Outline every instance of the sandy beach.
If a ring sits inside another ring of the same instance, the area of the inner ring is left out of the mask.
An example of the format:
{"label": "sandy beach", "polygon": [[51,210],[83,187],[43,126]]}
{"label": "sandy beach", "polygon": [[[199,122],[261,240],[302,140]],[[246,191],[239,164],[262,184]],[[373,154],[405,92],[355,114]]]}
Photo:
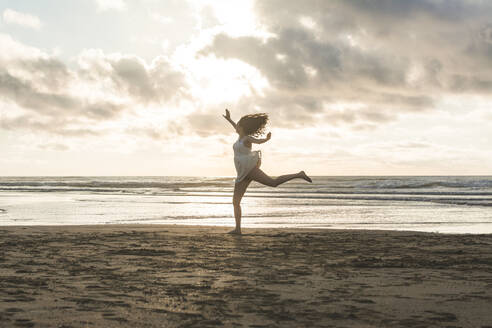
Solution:
{"label": "sandy beach", "polygon": [[492,235],[456,235],[385,231],[333,230],[244,229],[244,235],[239,237],[225,234],[230,228],[186,226],[116,225],[94,226],[58,226],[0,227],[0,327],[331,327],[492,327]]}

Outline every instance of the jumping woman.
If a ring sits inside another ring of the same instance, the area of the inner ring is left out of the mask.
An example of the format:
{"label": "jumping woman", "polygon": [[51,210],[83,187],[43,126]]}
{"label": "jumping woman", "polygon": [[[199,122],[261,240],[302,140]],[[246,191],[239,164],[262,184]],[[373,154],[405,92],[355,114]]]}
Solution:
{"label": "jumping woman", "polygon": [[240,202],[245,192],[251,181],[255,181],[267,186],[274,187],[296,178],[303,179],[311,183],[312,181],[303,170],[298,173],[283,175],[273,178],[264,173],[260,168],[261,162],[261,151],[251,151],[252,143],[260,144],[270,140],[271,136],[270,131],[264,139],[255,138],[263,133],[265,126],[268,121],[268,115],[264,113],[252,114],[244,116],[236,123],[230,118],[230,112],[226,109],[223,117],[230,122],[235,129],[239,136],[238,140],[233,144],[234,156],[234,162],[237,173],[237,177],[235,183],[233,198],[233,203],[236,228],[229,233],[234,234],[241,234],[241,209]]}

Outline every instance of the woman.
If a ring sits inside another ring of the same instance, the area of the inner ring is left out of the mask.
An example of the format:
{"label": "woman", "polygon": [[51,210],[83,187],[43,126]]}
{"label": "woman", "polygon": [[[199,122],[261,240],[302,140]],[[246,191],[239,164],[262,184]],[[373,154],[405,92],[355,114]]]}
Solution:
{"label": "woman", "polygon": [[236,123],[230,118],[230,113],[226,108],[224,117],[232,124],[239,136],[238,140],[233,144],[234,154],[234,162],[237,172],[237,176],[234,189],[233,200],[234,213],[236,225],[235,229],[230,232],[232,234],[241,234],[241,211],[240,202],[245,192],[251,181],[256,181],[267,186],[275,187],[281,184],[296,178],[301,178],[311,183],[312,181],[303,170],[298,173],[283,175],[273,178],[267,175],[260,169],[261,161],[261,151],[251,151],[252,143],[261,144],[271,139],[271,133],[268,133],[266,139],[259,139],[254,137],[263,133],[266,124],[268,120],[268,115],[264,113],[245,115]]}

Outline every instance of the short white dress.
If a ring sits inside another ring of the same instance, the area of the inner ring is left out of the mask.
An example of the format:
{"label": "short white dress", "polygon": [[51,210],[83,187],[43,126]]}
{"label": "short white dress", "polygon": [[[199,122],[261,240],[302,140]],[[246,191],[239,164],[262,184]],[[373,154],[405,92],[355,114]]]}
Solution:
{"label": "short white dress", "polygon": [[243,142],[245,137],[239,139],[233,144],[234,156],[234,162],[237,173],[237,177],[235,183],[242,181],[249,173],[252,169],[256,167],[261,157],[261,151],[252,151],[251,148],[245,146]]}

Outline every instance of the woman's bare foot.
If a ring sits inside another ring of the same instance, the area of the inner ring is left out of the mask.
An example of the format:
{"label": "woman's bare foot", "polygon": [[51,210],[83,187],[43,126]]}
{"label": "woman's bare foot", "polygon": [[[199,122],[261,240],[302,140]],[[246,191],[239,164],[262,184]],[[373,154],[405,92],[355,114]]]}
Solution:
{"label": "woman's bare foot", "polygon": [[229,232],[228,233],[228,234],[241,235],[241,230],[235,229]]}
{"label": "woman's bare foot", "polygon": [[312,179],[308,176],[307,175],[304,171],[301,171],[300,174],[301,174],[301,178],[307,181],[308,182],[312,183]]}

